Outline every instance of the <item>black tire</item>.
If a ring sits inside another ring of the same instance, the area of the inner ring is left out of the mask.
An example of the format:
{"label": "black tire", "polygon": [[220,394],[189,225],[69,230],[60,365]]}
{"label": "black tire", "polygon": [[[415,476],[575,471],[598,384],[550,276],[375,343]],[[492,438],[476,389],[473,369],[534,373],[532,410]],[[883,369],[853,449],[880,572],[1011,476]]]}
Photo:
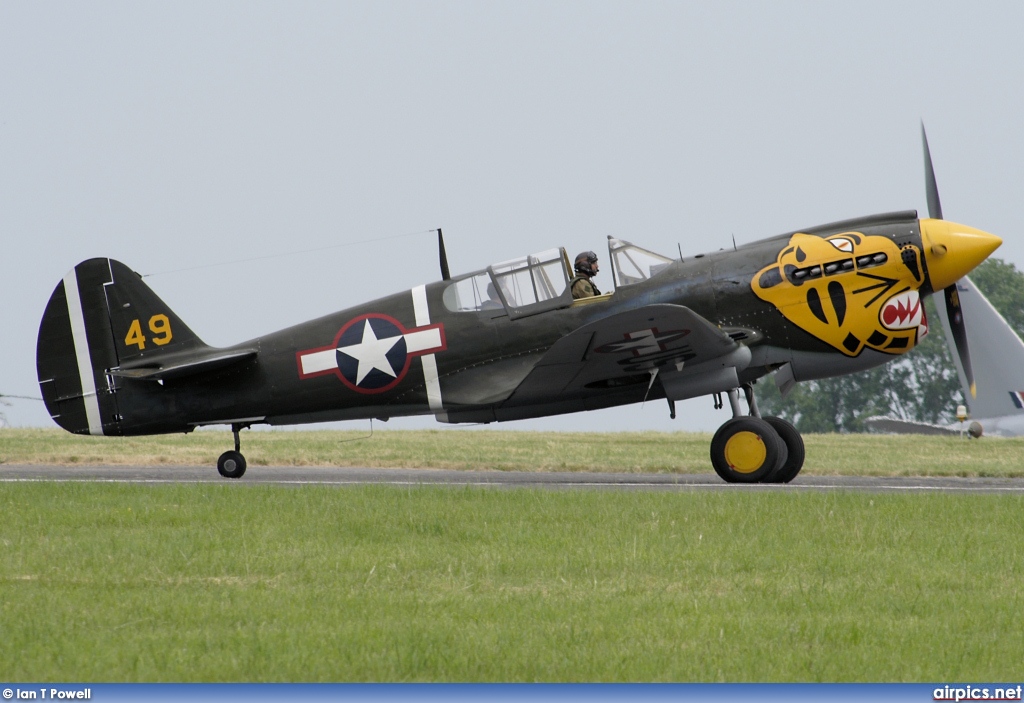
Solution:
{"label": "black tire", "polygon": [[788,450],[787,460],[776,470],[763,480],[767,483],[789,483],[798,475],[802,468],[805,458],[805,449],[802,437],[798,430],[789,422],[781,418],[771,416],[762,418],[775,429]]}
{"label": "black tire", "polygon": [[242,454],[234,450],[230,450],[223,453],[219,458],[217,464],[218,471],[223,477],[233,479],[241,478],[246,470],[246,460]]}
{"label": "black tire", "polygon": [[731,483],[754,483],[762,480],[779,466],[784,444],[772,425],[757,417],[744,416],[732,419],[721,426],[715,434],[711,444],[710,452],[712,464],[717,474],[725,481]]}

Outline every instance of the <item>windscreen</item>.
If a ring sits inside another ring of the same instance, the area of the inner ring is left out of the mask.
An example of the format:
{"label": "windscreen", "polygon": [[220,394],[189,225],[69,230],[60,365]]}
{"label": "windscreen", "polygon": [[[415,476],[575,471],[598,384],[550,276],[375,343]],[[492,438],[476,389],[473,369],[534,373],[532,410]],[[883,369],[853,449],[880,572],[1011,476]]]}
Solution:
{"label": "windscreen", "polygon": [[609,253],[612,264],[614,281],[616,288],[635,284],[649,279],[672,263],[672,259],[639,247],[627,241],[609,237]]}

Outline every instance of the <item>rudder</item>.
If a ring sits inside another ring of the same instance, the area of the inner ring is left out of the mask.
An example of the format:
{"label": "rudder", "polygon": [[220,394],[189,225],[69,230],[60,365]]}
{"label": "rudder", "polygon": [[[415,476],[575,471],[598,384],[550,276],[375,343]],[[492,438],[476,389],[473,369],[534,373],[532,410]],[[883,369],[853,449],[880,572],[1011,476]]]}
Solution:
{"label": "rudder", "polygon": [[110,391],[105,369],[118,364],[102,289],[111,279],[108,259],[92,259],[78,265],[61,280],[50,297],[40,325],[37,341],[37,370],[42,396],[50,415],[62,428],[77,434],[105,435],[104,427],[118,422],[116,403]]}

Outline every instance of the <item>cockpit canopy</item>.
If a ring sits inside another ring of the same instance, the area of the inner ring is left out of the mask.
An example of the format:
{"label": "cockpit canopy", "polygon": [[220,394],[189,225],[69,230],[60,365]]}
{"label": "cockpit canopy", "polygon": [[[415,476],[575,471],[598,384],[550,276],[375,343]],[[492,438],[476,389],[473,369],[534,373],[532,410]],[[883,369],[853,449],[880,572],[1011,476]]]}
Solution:
{"label": "cockpit canopy", "polygon": [[497,285],[497,290],[512,318],[556,308],[571,305],[572,297],[568,286],[571,275],[565,248],[547,250],[541,253],[499,263],[489,267],[489,272]]}
{"label": "cockpit canopy", "polygon": [[[503,310],[513,319],[570,306],[573,301],[569,283],[575,275],[565,248],[558,248],[495,264],[484,271],[469,274],[452,281],[443,293],[442,300],[448,310],[456,312]],[[672,259],[638,247],[627,241],[608,236],[608,242],[613,281],[616,289],[646,281],[672,263]]]}

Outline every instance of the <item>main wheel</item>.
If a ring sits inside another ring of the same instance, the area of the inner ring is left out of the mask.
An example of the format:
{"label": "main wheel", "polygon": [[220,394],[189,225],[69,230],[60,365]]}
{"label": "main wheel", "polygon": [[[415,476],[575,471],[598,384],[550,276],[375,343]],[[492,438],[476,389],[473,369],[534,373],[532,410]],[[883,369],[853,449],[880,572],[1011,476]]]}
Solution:
{"label": "main wheel", "polygon": [[716,472],[725,482],[752,483],[760,481],[779,466],[785,445],[770,423],[756,417],[747,416],[734,418],[723,425],[715,434],[710,447],[711,461]]}
{"label": "main wheel", "polygon": [[243,455],[236,451],[230,450],[223,453],[218,460],[217,465],[218,470],[221,475],[226,478],[236,479],[241,477],[246,472],[246,461]]}
{"label": "main wheel", "polygon": [[777,470],[768,475],[763,481],[767,483],[787,483],[793,480],[799,473],[802,468],[805,457],[805,449],[802,437],[797,429],[789,422],[781,418],[769,416],[762,418],[775,429],[788,450],[788,457]]}

